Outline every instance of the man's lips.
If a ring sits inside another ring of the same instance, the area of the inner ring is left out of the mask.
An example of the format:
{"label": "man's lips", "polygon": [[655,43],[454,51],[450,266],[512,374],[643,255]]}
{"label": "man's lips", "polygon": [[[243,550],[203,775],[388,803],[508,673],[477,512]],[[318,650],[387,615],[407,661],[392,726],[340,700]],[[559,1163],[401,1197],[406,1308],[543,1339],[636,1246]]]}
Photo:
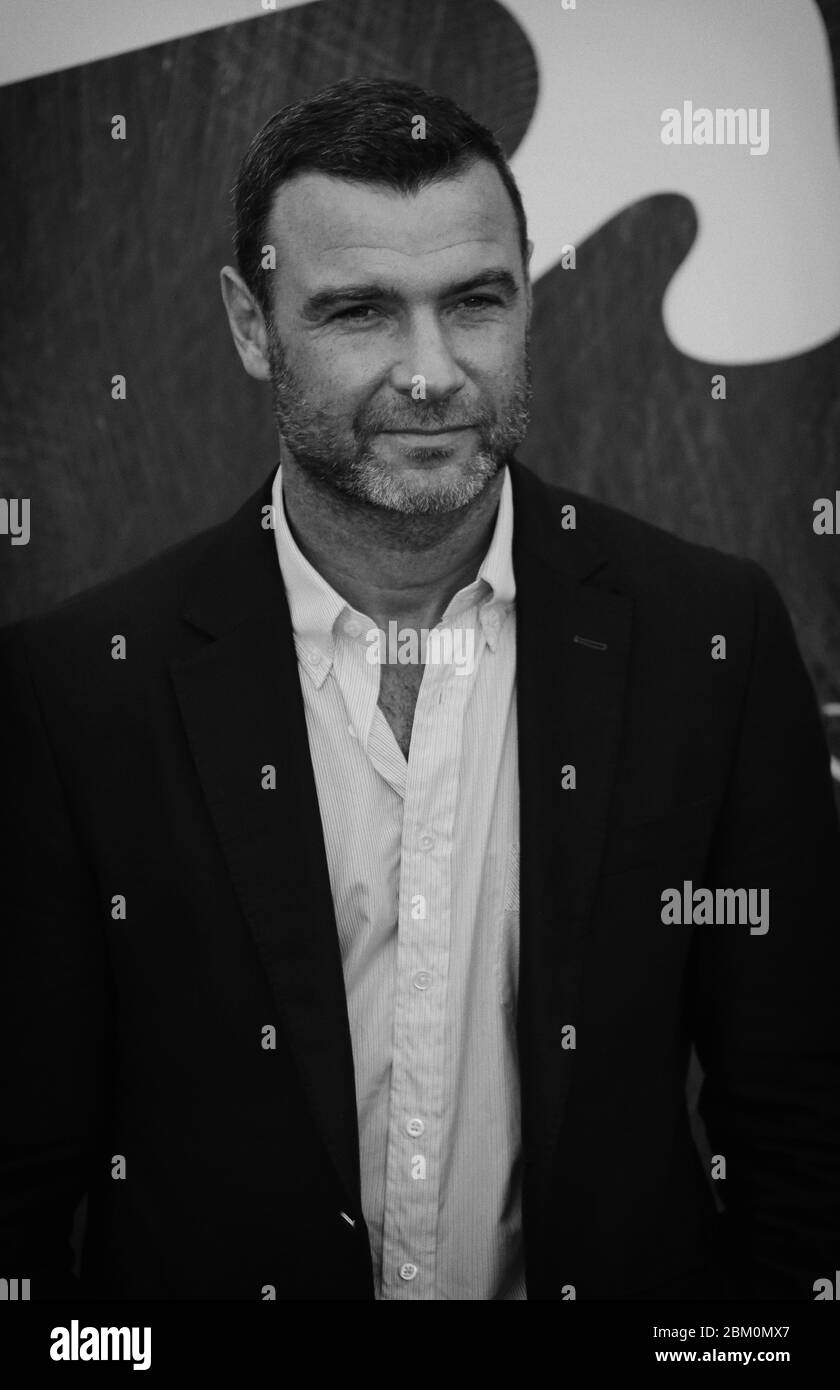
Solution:
{"label": "man's lips", "polygon": [[442,428],[430,429],[411,427],[383,429],[378,433],[389,434],[429,436],[443,435],[466,431],[476,427],[471,425],[462,425]]}

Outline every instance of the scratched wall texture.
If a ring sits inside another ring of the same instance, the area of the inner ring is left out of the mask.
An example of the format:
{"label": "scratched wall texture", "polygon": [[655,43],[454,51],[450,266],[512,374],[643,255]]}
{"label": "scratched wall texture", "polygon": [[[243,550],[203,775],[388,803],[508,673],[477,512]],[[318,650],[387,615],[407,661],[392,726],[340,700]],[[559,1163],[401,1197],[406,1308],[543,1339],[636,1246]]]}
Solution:
{"label": "scratched wall texture", "polygon": [[[0,90],[0,175],[7,194],[0,211],[0,290],[6,310],[0,356],[0,495],[31,498],[32,536],[28,546],[1,545],[0,623],[38,612],[228,515],[270,470],[276,452],[267,391],[245,376],[232,347],[217,288],[218,266],[231,259],[228,190],[249,137],[274,109],[343,76],[399,75],[451,94],[496,130],[510,155],[528,127],[539,87],[536,57],[515,21],[496,0],[327,0],[261,21],[238,24]],[[579,246],[576,271],[553,270],[537,283],[534,327],[535,397],[533,425],[521,457],[540,475],[583,490],[688,537],[758,559],[775,577],[791,609],[803,649],[822,701],[840,701],[840,540],[812,534],[812,502],[840,488],[840,338],[800,357],[770,365],[726,368],[728,400],[711,401],[710,366],[683,357],[665,337],[660,310],[663,291],[696,235],[693,207],[680,196],[662,195],[636,203]],[[824,11],[837,73],[840,17]],[[128,400],[113,402],[109,379],[118,371],[128,378]],[[127,116],[128,140],[109,138],[114,113]]]}

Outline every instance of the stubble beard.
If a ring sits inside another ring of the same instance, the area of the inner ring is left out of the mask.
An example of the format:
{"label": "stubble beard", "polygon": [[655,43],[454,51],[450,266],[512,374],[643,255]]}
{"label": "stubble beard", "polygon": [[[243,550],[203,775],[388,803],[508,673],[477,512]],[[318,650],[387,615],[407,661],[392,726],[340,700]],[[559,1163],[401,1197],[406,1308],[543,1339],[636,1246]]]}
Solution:
{"label": "stubble beard", "polygon": [[[410,417],[406,409],[395,415],[362,407],[352,421],[352,446],[327,412],[312,404],[289,366],[273,320],[267,319],[273,412],[279,434],[298,465],[316,482],[358,505],[414,516],[452,512],[473,502],[511,457],[527,432],[532,389],[529,338],[526,332],[518,375],[506,401],[498,411],[487,405],[470,411],[469,422],[479,430],[478,449],[462,464],[462,475],[455,481],[417,488],[408,477],[391,472],[372,447],[373,438],[383,429],[440,428],[465,421],[452,419],[459,408],[447,402],[412,401]],[[447,450],[419,449],[405,451],[405,457],[427,460],[446,456]]]}

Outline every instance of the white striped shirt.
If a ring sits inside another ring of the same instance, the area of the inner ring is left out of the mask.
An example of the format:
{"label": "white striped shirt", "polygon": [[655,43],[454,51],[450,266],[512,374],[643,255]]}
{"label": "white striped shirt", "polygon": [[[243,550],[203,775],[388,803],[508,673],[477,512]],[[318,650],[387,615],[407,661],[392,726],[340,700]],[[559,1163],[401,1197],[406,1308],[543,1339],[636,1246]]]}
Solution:
{"label": "white striped shirt", "polygon": [[437,627],[474,642],[474,659],[460,673],[454,661],[426,662],[414,716],[407,762],[379,705],[379,665],[369,657],[372,620],[345,602],[304,557],[289,530],[282,501],[282,470],[278,467],[272,494],[276,546],[290,609],[348,1001],[359,1119],[362,1208],[369,1229],[377,1300],[525,1299],[521,1224],[521,1154],[519,1084],[515,1029],[519,942],[519,793],[517,764],[512,489],[506,467],[492,541],[475,580],[454,595]]}

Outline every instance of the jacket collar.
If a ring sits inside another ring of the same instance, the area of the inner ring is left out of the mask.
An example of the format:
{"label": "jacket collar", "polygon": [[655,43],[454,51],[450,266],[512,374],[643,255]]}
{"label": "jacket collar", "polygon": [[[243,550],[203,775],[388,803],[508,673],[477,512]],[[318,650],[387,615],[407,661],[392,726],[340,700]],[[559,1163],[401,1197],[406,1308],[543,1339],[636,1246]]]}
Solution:
{"label": "jacket collar", "polygon": [[[183,615],[198,630],[217,637],[251,617],[257,609],[268,615],[274,614],[285,591],[276,555],[271,526],[272,491],[277,465],[234,515],[208,533],[204,557],[198,562]],[[583,499],[573,492],[549,487],[518,461],[513,460],[508,464],[512,488],[514,520],[514,543],[520,552],[532,555],[551,570],[582,581],[604,565],[606,557],[590,527],[563,528],[564,507],[578,508]]]}

